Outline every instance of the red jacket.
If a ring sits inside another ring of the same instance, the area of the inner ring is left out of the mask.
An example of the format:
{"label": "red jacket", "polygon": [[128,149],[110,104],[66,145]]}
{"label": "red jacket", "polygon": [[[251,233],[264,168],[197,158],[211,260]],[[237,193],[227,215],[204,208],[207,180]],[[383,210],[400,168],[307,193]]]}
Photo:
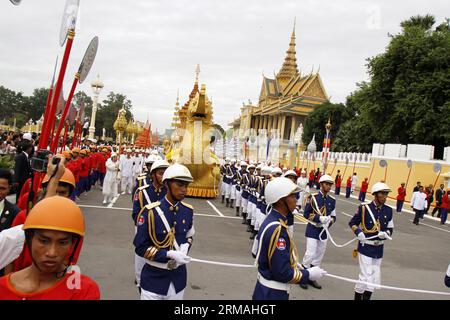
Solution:
{"label": "red jacket", "polygon": [[401,201],[405,201],[406,193],[406,189],[403,187],[399,187],[398,190],[398,194],[396,198],[397,200]]}
{"label": "red jacket", "polygon": [[368,182],[364,181],[363,181],[361,186],[361,190],[360,191],[364,193],[366,193],[368,188],[368,184],[369,186]]}
{"label": "red jacket", "polygon": [[340,176],[336,178],[335,186],[336,188],[340,188],[341,186],[342,180]]}
{"label": "red jacket", "polygon": [[347,180],[346,185],[346,187],[351,187],[352,183],[351,177],[350,176]]}
{"label": "red jacket", "polygon": [[81,159],[81,168],[79,173],[80,177],[85,177],[89,176],[90,166],[90,162],[89,158],[86,157]]}
{"label": "red jacket", "polygon": [[445,209],[449,209],[449,196],[447,192],[446,191],[442,198],[442,203],[441,208]]}
{"label": "red jacket", "polygon": [[314,181],[314,172],[312,172],[314,171],[310,172],[309,177],[309,181]]}
{"label": "red jacket", "polygon": [[104,154],[99,154],[98,165],[98,171],[101,173],[106,174],[106,166],[107,156],[103,155]]}
{"label": "red jacket", "polygon": [[81,158],[76,158],[78,159],[72,160],[65,166],[73,173],[73,174],[77,183],[79,180],[79,176],[81,164]]}

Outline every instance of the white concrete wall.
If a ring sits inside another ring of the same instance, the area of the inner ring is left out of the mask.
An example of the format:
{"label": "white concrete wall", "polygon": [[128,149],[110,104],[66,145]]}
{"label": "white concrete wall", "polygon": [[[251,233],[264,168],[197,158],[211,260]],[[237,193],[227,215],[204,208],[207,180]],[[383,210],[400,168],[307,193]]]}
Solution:
{"label": "white concrete wall", "polygon": [[434,146],[428,145],[412,144],[408,144],[407,151],[407,158],[414,160],[432,160],[434,156]]}

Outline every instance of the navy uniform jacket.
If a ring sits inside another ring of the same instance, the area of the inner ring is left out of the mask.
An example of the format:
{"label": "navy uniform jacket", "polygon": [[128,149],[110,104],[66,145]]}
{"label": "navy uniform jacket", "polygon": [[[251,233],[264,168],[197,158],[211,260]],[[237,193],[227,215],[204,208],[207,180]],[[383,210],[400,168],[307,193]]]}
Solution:
{"label": "navy uniform jacket", "polygon": [[[175,250],[172,237],[174,233],[178,246],[188,242],[188,238],[192,237],[194,233],[193,222],[193,207],[180,201],[172,206],[165,196],[160,202],[153,203],[144,207],[138,217],[137,233],[134,240],[135,251],[137,255],[149,260],[161,263],[168,263],[167,252],[170,250]],[[142,269],[140,286],[143,290],[162,295],[166,295],[172,282],[177,293],[186,288],[187,278],[187,274],[186,265],[182,265],[177,268],[172,270],[164,269],[146,264]],[[162,209],[171,229],[170,235],[167,231],[158,213],[154,208],[158,206]]]}
{"label": "navy uniform jacket", "polygon": [[[266,205],[265,196],[265,189],[267,185],[270,180],[268,179],[264,179],[263,177],[260,190],[260,195],[261,201],[259,204],[259,208],[264,215],[266,215],[267,203]],[[288,217],[288,222],[289,220],[289,215]],[[288,224],[289,226],[289,223]]]}
{"label": "navy uniform jacket", "polygon": [[141,173],[136,179],[133,187],[132,194],[132,201],[134,201],[136,190],[144,185],[150,185],[152,181],[150,176],[145,173]]}
{"label": "navy uniform jacket", "polygon": [[444,281],[446,286],[449,287],[450,287],[450,276],[446,275],[445,278],[445,280]]}
{"label": "navy uniform jacket", "polygon": [[236,189],[237,191],[241,191],[241,187],[243,175],[245,174],[245,171],[241,170],[237,170],[235,174],[236,184]]}
{"label": "navy uniform jacket", "polygon": [[136,190],[133,202],[132,218],[136,226],[137,223],[137,217],[139,213],[143,207],[149,204],[144,194],[144,189],[151,203],[159,201],[165,197],[167,191],[165,185],[158,189],[154,187],[153,182],[149,185],[144,185],[140,187]]}
{"label": "navy uniform jacket", "polygon": [[[319,193],[315,195],[311,195],[308,199],[306,206],[303,214],[305,218],[314,223],[320,224],[320,215],[327,216],[331,216],[334,224],[336,221],[336,211],[335,213],[336,202],[334,198],[328,195],[327,194],[326,198],[320,190]],[[313,238],[319,240],[319,236],[324,228],[319,226],[308,223],[305,233],[306,237]],[[328,238],[326,232],[322,232],[321,239],[324,240]],[[317,209],[315,202],[312,197],[315,197],[318,207]],[[320,214],[319,216],[318,211]]]}
{"label": "navy uniform jacket", "polygon": [[[260,254],[258,260],[258,271],[265,279],[285,283],[297,284],[298,283],[302,284],[307,283],[310,273],[306,270],[299,270],[297,266],[298,253],[294,243],[288,233],[287,228],[287,218],[273,208],[262,224],[256,240],[262,241]],[[287,292],[266,287],[262,285],[258,282],[253,295],[253,299],[257,300],[268,299],[288,299]],[[271,226],[265,231],[263,240],[260,238],[267,225],[278,220],[281,224]]]}
{"label": "navy uniform jacket", "polygon": [[247,171],[245,171],[242,176],[242,184],[241,182],[242,190],[242,198],[247,199],[249,198],[249,191],[248,193],[250,182],[250,173]]}
{"label": "navy uniform jacket", "polygon": [[231,179],[230,183],[233,185],[237,185],[237,176],[236,174],[238,170],[237,169],[234,165],[232,166],[230,166],[233,176]]}
{"label": "navy uniform jacket", "polygon": [[[365,238],[371,237],[378,234],[378,231],[382,231],[386,232],[390,235],[392,235],[394,226],[393,221],[393,212],[391,207],[384,205],[377,207],[374,201],[367,203],[362,203],[358,208],[356,213],[350,221],[349,225],[357,237],[360,232],[364,232]],[[383,244],[376,246],[365,243],[363,246],[360,241],[358,245],[358,252],[369,257],[378,259],[383,257]],[[375,227],[375,223],[371,217],[368,211],[365,207],[367,205],[371,210],[375,219],[379,225],[379,230]],[[379,238],[375,238],[370,241],[380,240]]]}

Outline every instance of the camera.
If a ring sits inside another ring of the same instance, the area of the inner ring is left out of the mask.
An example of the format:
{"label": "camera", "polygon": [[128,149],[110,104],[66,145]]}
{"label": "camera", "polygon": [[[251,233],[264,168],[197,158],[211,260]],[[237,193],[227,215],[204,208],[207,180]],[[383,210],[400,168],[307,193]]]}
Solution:
{"label": "camera", "polygon": [[[37,172],[46,173],[48,164],[48,156],[53,154],[53,153],[47,150],[43,149],[37,151],[35,156],[31,158],[31,168],[32,170]],[[60,158],[53,158],[52,163],[56,165],[60,162]]]}

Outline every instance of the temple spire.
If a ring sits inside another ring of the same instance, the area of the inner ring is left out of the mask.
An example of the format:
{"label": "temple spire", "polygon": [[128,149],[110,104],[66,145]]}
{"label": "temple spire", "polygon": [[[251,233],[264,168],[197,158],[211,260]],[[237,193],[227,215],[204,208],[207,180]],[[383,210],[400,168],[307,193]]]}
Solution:
{"label": "temple spire", "polygon": [[289,81],[293,77],[298,75],[299,73],[297,65],[296,52],[295,32],[296,22],[296,18],[294,21],[294,27],[291,36],[291,38],[284,62],[280,71],[278,72],[277,77],[278,80],[284,82]]}
{"label": "temple spire", "polygon": [[198,63],[195,71],[196,75],[195,83],[198,84],[198,80],[200,72],[200,67]]}

